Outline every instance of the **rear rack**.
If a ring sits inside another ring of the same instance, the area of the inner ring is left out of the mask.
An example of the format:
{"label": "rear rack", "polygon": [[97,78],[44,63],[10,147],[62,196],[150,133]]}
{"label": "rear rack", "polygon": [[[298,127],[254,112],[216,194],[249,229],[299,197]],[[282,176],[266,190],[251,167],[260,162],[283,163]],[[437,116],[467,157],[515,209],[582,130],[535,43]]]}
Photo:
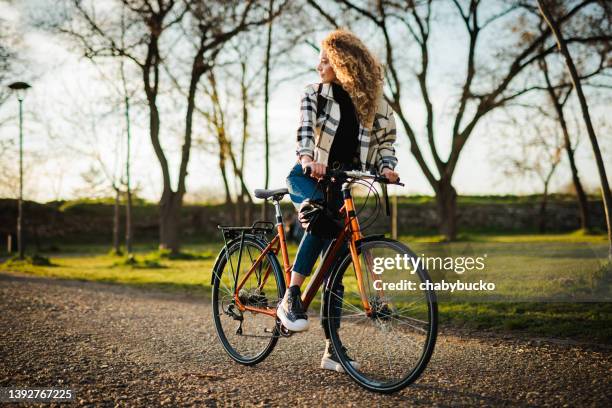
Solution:
{"label": "rear rack", "polygon": [[222,231],[224,240],[230,240],[243,235],[248,234],[252,234],[265,240],[266,240],[268,234],[274,233],[275,228],[274,223],[269,221],[256,221],[250,226],[230,226],[218,225],[217,228]]}
{"label": "rear rack", "polygon": [[[256,221],[250,226],[228,226],[218,225],[217,228],[222,231],[226,257],[226,261],[229,261],[232,274],[234,278],[234,287],[236,287],[238,283],[238,274],[240,270],[245,235],[249,234],[254,235],[264,241],[268,242],[268,235],[273,233],[275,229],[274,223],[267,221]],[[229,254],[228,242],[239,237],[240,239],[239,255],[237,267],[235,269]]]}

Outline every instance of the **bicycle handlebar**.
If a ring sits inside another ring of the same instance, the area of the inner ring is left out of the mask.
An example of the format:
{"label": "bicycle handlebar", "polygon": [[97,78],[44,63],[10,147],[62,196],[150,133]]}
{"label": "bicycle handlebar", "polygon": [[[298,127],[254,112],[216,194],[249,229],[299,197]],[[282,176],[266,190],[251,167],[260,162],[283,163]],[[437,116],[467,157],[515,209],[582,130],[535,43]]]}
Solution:
{"label": "bicycle handlebar", "polygon": [[[399,177],[396,182],[392,182],[385,177],[380,175],[356,170],[346,171],[327,169],[324,178],[329,179],[333,178],[346,179],[371,179],[382,184],[394,184],[392,185],[406,186],[402,183],[401,183]],[[310,176],[312,168],[306,166],[303,170],[305,175]]]}

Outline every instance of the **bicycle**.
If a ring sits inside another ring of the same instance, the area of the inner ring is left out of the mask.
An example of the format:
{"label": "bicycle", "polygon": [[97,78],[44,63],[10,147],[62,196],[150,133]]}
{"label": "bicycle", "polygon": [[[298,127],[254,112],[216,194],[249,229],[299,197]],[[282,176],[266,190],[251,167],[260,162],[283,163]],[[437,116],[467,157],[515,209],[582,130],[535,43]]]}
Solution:
{"label": "bicycle", "polygon": [[[362,387],[375,392],[388,393],[399,391],[415,381],[427,366],[435,346],[438,318],[436,294],[426,284],[431,281],[426,270],[419,264],[409,272],[399,264],[413,265],[418,256],[401,242],[386,238],[382,235],[363,236],[351,192],[351,185],[366,181],[371,188],[373,183],[390,184],[387,178],[359,171],[329,171],[324,180],[342,182],[343,205],[339,214],[344,220],[344,226],[332,241],[302,294],[303,309],[307,310],[318,290],[328,278],[323,290],[322,318],[330,334],[330,339],[344,371]],[[217,226],[222,232],[224,244],[215,262],[211,279],[213,315],[217,334],[224,348],[231,358],[240,364],[253,365],[262,361],[272,352],[280,337],[289,337],[293,334],[282,325],[276,316],[276,309],[285,292],[291,273],[280,202],[289,191],[285,188],[273,190],[255,190],[255,197],[273,201],[275,210],[275,222],[257,221],[251,227]],[[401,284],[411,286],[410,281],[414,290],[394,290],[389,284]],[[360,365],[356,369],[350,362],[348,355]],[[399,261],[392,266],[388,259]],[[282,268],[277,256],[280,252]]]}

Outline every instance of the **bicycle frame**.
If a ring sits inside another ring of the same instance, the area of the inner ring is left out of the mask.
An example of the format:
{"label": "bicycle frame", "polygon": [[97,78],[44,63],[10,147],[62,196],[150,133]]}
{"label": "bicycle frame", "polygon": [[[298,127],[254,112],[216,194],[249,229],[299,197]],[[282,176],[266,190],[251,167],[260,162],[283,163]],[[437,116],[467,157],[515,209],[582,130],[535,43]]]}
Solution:
{"label": "bicycle frame", "polygon": [[[356,216],[354,201],[350,189],[350,183],[344,182],[342,188],[344,204],[339,211],[344,214],[345,225],[326,252],[320,265],[314,273],[302,294],[302,302],[306,311],[328,273],[334,265],[338,256],[342,251],[347,241],[355,270],[362,304],[367,315],[371,314],[371,308],[364,285],[360,261],[356,243],[363,238],[358,220]],[[255,313],[262,313],[276,318],[276,308],[264,308],[245,305],[240,301],[238,294],[250,276],[259,266],[265,257],[271,252],[276,255],[281,252],[286,288],[290,282],[292,265],[289,261],[283,221],[279,201],[274,201],[277,234],[268,244],[236,286],[234,297],[235,303],[240,311],[249,311]],[[259,289],[263,288],[271,272],[272,265],[268,265],[259,285]],[[372,260],[366,255],[366,261],[369,265]],[[371,272],[373,268],[368,268]]]}

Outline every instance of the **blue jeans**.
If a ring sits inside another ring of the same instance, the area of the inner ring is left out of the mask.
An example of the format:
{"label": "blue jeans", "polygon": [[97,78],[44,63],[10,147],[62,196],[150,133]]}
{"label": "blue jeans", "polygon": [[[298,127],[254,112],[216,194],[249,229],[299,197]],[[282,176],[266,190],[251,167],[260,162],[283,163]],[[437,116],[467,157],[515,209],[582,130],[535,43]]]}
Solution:
{"label": "blue jeans", "polygon": [[[287,184],[290,196],[293,203],[297,210],[302,202],[306,199],[324,199],[325,194],[318,185],[317,181],[309,176],[304,175],[301,164],[297,163],[290,172],[287,178]],[[306,276],[310,274],[318,256],[324,254],[332,240],[321,238],[308,232],[305,232],[299,245],[293,270],[301,275]],[[338,211],[341,207],[343,203],[340,184],[332,184],[327,198],[328,200],[327,205],[334,211]],[[325,292],[322,290],[321,313],[321,322],[326,339],[330,338],[326,319],[324,316],[324,300]],[[343,298],[344,287],[340,284],[334,291],[339,300]],[[334,323],[338,329],[340,325],[340,318],[335,318]],[[340,311],[333,311],[335,315],[340,316]],[[324,286],[326,285],[328,277],[327,276]]]}
{"label": "blue jeans", "polygon": [[[309,176],[304,175],[301,164],[297,163],[290,172],[287,178],[287,184],[290,196],[293,203],[297,210],[302,202],[306,199],[324,199],[324,193],[318,185],[317,181]],[[318,256],[323,254],[331,242],[331,240],[322,238],[306,232],[303,236],[298,249],[295,262],[292,270],[304,276],[309,276]],[[342,205],[342,201],[340,191],[341,186],[332,184],[330,194],[331,202],[328,202],[328,206],[335,211],[339,210]]]}

